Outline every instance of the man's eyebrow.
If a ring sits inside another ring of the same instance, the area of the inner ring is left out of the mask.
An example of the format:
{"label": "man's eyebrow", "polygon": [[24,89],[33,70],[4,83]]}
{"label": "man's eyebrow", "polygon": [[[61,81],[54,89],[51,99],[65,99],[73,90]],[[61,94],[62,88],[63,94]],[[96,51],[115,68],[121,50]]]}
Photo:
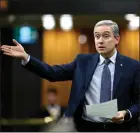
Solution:
{"label": "man's eyebrow", "polygon": [[106,31],[102,33],[109,33],[110,35],[110,32],[109,31]]}
{"label": "man's eyebrow", "polygon": [[[109,31],[105,31],[102,33],[109,33],[110,35],[110,32]],[[99,34],[99,32],[95,32],[94,34]]]}
{"label": "man's eyebrow", "polygon": [[100,33],[98,32],[94,32],[94,34]]}
{"label": "man's eyebrow", "polygon": [[101,34],[99,32],[95,32],[94,35],[99,34]]}

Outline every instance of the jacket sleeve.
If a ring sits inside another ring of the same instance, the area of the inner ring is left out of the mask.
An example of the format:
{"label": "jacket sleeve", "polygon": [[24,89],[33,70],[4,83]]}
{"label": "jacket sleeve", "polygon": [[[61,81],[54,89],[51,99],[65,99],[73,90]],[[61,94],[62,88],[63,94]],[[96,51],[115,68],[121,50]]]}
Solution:
{"label": "jacket sleeve", "polygon": [[31,56],[30,55],[30,60],[24,67],[22,64],[23,67],[37,75],[41,77],[42,78],[46,79],[52,82],[59,81],[61,81],[72,80],[73,76],[76,66],[77,56],[74,61],[68,64],[56,65],[50,66],[50,65],[39,60]]}
{"label": "jacket sleeve", "polygon": [[140,64],[139,62],[135,70],[134,77],[134,82],[132,90],[133,90],[132,93],[132,105],[130,106],[129,110],[131,113],[133,118],[133,116],[134,116],[138,117],[140,113]]}

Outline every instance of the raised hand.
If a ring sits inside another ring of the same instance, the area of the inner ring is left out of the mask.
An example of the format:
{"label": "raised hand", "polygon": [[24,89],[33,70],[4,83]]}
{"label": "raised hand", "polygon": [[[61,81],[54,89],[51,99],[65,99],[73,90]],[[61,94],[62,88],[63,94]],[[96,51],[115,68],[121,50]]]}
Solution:
{"label": "raised hand", "polygon": [[23,60],[27,60],[28,56],[28,55],[25,51],[21,44],[19,43],[14,39],[13,40],[13,41],[16,46],[2,45],[0,49],[1,49],[2,52],[3,50],[3,54],[10,56],[19,58]]}

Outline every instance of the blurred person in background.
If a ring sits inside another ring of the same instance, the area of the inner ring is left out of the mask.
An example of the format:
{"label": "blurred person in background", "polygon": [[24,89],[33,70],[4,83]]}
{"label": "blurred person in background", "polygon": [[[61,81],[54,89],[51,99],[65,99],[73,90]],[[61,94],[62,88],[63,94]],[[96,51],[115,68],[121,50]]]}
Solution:
{"label": "blurred person in background", "polygon": [[45,117],[50,116],[54,118],[56,120],[60,119],[63,115],[65,111],[65,107],[63,107],[60,105],[56,103],[57,97],[58,97],[57,92],[58,91],[54,88],[49,88],[47,91],[47,104],[42,108],[41,113],[41,117]]}
{"label": "blurred person in background", "polygon": [[[140,63],[135,60],[120,54],[117,50],[117,45],[119,44],[120,38],[118,25],[114,22],[110,20],[102,20],[95,25],[93,35],[94,33],[95,46],[98,53],[94,54],[78,54],[74,61],[68,64],[50,66],[49,64],[41,62],[41,61],[26,53],[24,49],[21,44],[14,40],[13,41],[16,46],[11,46],[3,45],[1,48],[3,54],[22,59],[22,66],[27,69],[43,78],[53,82],[58,81],[63,81],[72,80],[72,86],[68,106],[65,115],[66,118],[70,118],[74,116],[76,127],[77,130],[87,132],[87,131],[96,132],[96,131],[103,132],[110,132],[108,131],[117,132],[130,131],[132,126],[133,128],[137,123],[140,110],[140,105],[139,101],[140,93]],[[117,115],[110,119],[105,119],[101,117],[93,116],[88,115],[86,109],[86,105],[98,104],[112,100],[113,99],[117,99],[118,103],[118,110]]]}
{"label": "blurred person in background", "polygon": [[[48,123],[45,125],[40,127],[39,131],[43,132],[48,131],[59,131],[57,130],[61,129],[62,123],[61,124],[58,129],[58,124],[55,123],[58,123],[62,117],[64,113],[66,108],[58,104],[57,103],[58,93],[56,89],[54,88],[49,88],[48,90],[47,88],[47,93],[46,97],[47,103],[43,108],[42,107],[40,112],[39,110],[39,116],[37,117],[42,118],[43,118],[47,119],[45,118],[50,117],[54,120],[52,122]],[[56,124],[57,125],[57,129],[56,126]]]}

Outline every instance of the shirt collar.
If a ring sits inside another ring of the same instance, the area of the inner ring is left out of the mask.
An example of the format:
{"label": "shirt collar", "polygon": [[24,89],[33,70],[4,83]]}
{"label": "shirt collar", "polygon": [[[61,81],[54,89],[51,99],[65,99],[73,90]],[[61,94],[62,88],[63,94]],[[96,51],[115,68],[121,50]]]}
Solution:
{"label": "shirt collar", "polygon": [[[116,62],[117,50],[115,48],[115,52],[111,58],[110,56],[110,60],[114,65]],[[102,65],[104,63],[105,59],[101,54],[100,57],[99,65]]]}

